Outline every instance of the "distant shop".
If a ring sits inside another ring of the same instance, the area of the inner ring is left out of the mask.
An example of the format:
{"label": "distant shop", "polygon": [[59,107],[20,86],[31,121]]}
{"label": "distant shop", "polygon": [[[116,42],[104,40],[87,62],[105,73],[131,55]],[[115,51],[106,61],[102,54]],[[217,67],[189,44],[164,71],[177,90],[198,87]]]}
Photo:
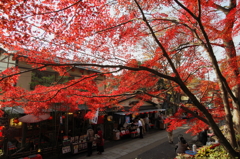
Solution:
{"label": "distant shop", "polygon": [[139,110],[134,112],[132,111],[131,110],[133,103],[137,103],[141,100],[139,99],[134,96],[133,96],[120,101],[118,105],[121,105],[121,110],[119,110],[115,107],[106,110],[107,115],[106,116],[105,128],[107,128],[107,133],[105,133],[107,139],[112,140],[119,140],[122,138],[126,137],[130,137],[134,138],[139,136],[139,130],[135,123],[136,122],[136,118],[139,117],[143,119],[147,116],[149,120],[149,124],[150,128],[155,129],[160,129],[164,127],[161,127],[159,122],[158,119],[161,113],[165,113],[165,109],[160,109],[162,108],[157,107],[157,104],[150,101],[142,101],[143,103],[139,108]]}

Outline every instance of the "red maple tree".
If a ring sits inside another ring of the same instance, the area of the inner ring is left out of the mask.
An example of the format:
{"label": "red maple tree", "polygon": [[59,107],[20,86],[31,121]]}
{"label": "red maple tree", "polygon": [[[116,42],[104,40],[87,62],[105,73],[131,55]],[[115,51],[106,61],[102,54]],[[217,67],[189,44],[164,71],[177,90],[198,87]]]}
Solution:
{"label": "red maple tree", "polygon": [[[109,105],[116,104],[116,98],[125,94],[137,94],[144,100],[148,100],[152,97],[162,98],[165,90],[156,88],[160,79],[166,79],[170,90],[186,94],[191,100],[193,104],[193,109],[180,104],[178,113],[187,112],[194,117],[191,121],[191,130],[195,133],[199,131],[197,126],[201,125],[202,127],[211,126],[221,142],[232,156],[240,157],[234,148],[237,146],[234,127],[239,131],[239,120],[240,104],[239,95],[240,89],[237,51],[239,51],[239,47],[234,41],[234,36],[238,36],[240,27],[239,18],[239,3],[235,0],[181,0],[147,0],[119,1],[93,0],[87,1],[81,0],[74,2],[68,0],[52,1],[17,0],[13,1],[1,0],[0,5],[1,12],[0,33],[1,45],[9,52],[14,54],[15,58],[28,57],[25,61],[33,66],[33,70],[51,68],[63,75],[69,68],[74,69],[75,66],[87,66],[96,69],[101,69],[101,73],[86,75],[79,79],[70,81],[64,84],[56,84],[50,87],[38,86],[35,90],[30,92],[14,86],[17,81],[17,76],[22,73],[16,68],[9,68],[1,73],[0,85],[3,98],[2,106],[12,106],[23,105],[26,109],[37,113],[59,102],[74,110],[78,104],[87,103],[92,110]],[[116,72],[120,72],[117,82],[111,81],[119,89],[101,92],[96,89],[93,79],[100,75],[112,76]],[[225,118],[230,134],[230,143],[217,126],[218,121]],[[212,101],[217,107],[212,111],[208,110],[204,104],[207,101]],[[188,87],[194,78],[204,82],[194,88]],[[171,125],[179,126],[186,122],[176,118]],[[206,79],[207,74],[214,74],[216,82],[212,82]],[[212,92],[217,92],[216,96],[211,96]],[[56,63],[55,58],[63,59]],[[72,62],[66,62],[66,58],[71,59]],[[237,114],[234,119],[232,114]],[[79,96],[83,100],[78,100]]]}

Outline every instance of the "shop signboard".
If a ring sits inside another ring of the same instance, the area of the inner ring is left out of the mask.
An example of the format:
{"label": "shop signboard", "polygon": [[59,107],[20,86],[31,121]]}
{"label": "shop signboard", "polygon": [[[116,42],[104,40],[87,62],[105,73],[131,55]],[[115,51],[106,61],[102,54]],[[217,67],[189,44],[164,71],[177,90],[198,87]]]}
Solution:
{"label": "shop signboard", "polygon": [[62,147],[62,153],[65,154],[71,152],[71,150],[70,146],[64,146],[66,147]]}
{"label": "shop signboard", "polygon": [[130,116],[125,116],[125,121],[126,123],[130,123]]}
{"label": "shop signboard", "polygon": [[73,144],[73,152],[74,154],[78,153],[79,146],[77,145],[79,144]]}

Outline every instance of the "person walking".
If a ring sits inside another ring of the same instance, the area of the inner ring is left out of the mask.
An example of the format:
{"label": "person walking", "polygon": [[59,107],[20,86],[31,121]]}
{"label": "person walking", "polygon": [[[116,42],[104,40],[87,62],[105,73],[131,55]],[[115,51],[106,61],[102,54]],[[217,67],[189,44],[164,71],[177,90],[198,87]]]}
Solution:
{"label": "person walking", "polygon": [[168,130],[168,135],[169,143],[172,144],[173,144],[173,130],[169,131]]}
{"label": "person walking", "polygon": [[[173,129],[169,130],[170,124],[171,126],[170,122],[165,124],[166,125],[166,129],[168,138],[170,144],[173,144],[173,130],[171,130]],[[168,117],[172,116],[171,113]]]}
{"label": "person walking", "polygon": [[149,119],[147,115],[146,115],[144,119],[146,132],[150,131],[149,130],[149,125],[150,127],[149,123]]}
{"label": "person walking", "polygon": [[[166,129],[168,138],[170,144],[173,144],[173,130],[170,130]],[[169,123],[168,125],[170,125]]]}
{"label": "person walking", "polygon": [[104,144],[103,133],[101,129],[102,128],[97,128],[97,149],[98,153],[96,154],[102,154],[103,151],[104,153]]}
{"label": "person walking", "polygon": [[161,129],[165,129],[165,126],[164,121],[166,118],[164,113],[162,113],[164,112],[160,113],[160,118],[159,116],[160,122],[159,126],[160,128]]}
{"label": "person walking", "polygon": [[143,127],[142,123],[140,119],[140,116],[138,119],[138,126],[140,130],[140,138],[143,138],[143,128],[141,127]]}
{"label": "person walking", "polygon": [[91,125],[88,126],[87,135],[86,133],[87,137],[87,155],[89,158],[92,154],[92,143],[94,139],[94,132]]}
{"label": "person walking", "polygon": [[144,135],[146,133],[145,124],[144,120],[141,118],[140,119],[140,120],[142,124],[142,129]]}

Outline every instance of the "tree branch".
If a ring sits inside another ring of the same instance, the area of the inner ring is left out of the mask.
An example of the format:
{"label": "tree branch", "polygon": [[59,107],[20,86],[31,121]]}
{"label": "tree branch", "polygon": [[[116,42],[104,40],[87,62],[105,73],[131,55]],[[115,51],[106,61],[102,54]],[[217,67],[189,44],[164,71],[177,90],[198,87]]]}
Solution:
{"label": "tree branch", "polygon": [[188,109],[187,107],[181,106],[175,103],[169,101],[165,99],[158,96],[155,96],[146,92],[143,93],[146,94],[149,96],[153,97],[158,98],[165,101],[170,104],[181,108],[195,117],[196,117],[200,120],[209,125],[209,122],[204,118],[200,116],[199,116],[194,112]]}
{"label": "tree branch", "polygon": [[117,28],[118,27],[126,24],[134,21],[133,19],[128,21],[127,21],[117,25],[113,26],[109,28],[104,29],[96,32],[97,33],[101,33],[105,31],[106,31]]}
{"label": "tree branch", "polygon": [[7,78],[18,75],[28,72],[35,71],[33,70],[37,70],[47,67],[45,66],[41,66],[41,67],[30,69],[25,71],[21,71],[21,72],[9,75],[8,76],[0,77],[1,78],[0,81],[5,80],[3,79]]}
{"label": "tree branch", "polygon": [[75,5],[76,5],[82,1],[83,0],[78,0],[78,1],[66,7],[59,10],[46,12],[42,13],[36,13],[36,14],[25,17],[26,18],[27,18],[38,15],[42,15],[46,14],[57,13],[65,10],[70,8]]}
{"label": "tree branch", "polygon": [[177,0],[174,0],[177,4],[190,14],[193,18],[197,20],[199,18],[197,16],[193,14],[190,10]]}

